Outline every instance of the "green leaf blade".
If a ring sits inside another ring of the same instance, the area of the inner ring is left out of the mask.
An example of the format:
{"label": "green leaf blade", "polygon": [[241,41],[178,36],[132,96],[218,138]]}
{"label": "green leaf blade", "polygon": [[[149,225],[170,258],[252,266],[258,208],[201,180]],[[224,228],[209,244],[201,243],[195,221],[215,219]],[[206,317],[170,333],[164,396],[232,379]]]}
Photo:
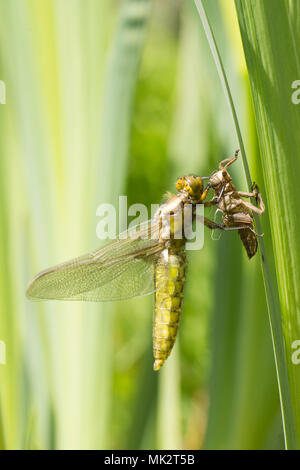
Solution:
{"label": "green leaf blade", "polygon": [[[300,267],[299,244],[300,229],[298,204],[300,199],[300,188],[298,182],[300,171],[299,131],[300,125],[300,110],[291,102],[292,84],[300,75],[298,60],[295,51],[295,36],[291,26],[295,18],[289,18],[293,10],[289,11],[285,2],[276,1],[271,3],[265,0],[258,2],[253,1],[243,2],[236,0],[236,5],[250,80],[255,111],[266,193],[268,202],[274,253],[280,298],[287,367],[296,429],[299,446],[300,440],[300,407],[299,403],[300,387],[300,369],[291,362],[292,342],[300,337],[299,306]],[[288,447],[293,448],[297,446],[293,433],[294,423],[289,412],[286,416],[286,424],[291,431]],[[297,2],[290,2],[292,6]]]}

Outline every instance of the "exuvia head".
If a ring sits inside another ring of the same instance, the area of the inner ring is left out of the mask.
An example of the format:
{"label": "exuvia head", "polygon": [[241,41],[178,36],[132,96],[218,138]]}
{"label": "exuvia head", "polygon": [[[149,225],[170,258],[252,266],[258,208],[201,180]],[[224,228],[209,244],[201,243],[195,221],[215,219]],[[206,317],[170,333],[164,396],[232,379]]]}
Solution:
{"label": "exuvia head", "polygon": [[200,202],[203,191],[203,178],[199,176],[189,175],[190,176],[185,176],[178,179],[176,183],[176,188],[179,193],[183,193],[187,195],[190,201],[194,203]]}
{"label": "exuvia head", "polygon": [[215,188],[213,189],[217,189],[227,183],[232,181],[232,179],[230,175],[227,170],[223,168],[223,169],[213,172],[209,179],[209,186]]}

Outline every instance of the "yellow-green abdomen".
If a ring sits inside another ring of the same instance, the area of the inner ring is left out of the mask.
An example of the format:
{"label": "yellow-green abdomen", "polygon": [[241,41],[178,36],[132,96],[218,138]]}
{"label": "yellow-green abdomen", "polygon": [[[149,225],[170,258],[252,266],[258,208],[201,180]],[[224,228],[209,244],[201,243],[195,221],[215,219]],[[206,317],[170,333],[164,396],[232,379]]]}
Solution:
{"label": "yellow-green abdomen", "polygon": [[153,333],[153,349],[155,361],[154,364],[154,370],[159,370],[169,355],[172,349],[176,339],[182,308],[184,282],[185,280],[186,260],[185,253],[179,249],[179,253],[174,253],[166,248],[161,254],[156,265],[155,272],[155,284],[156,288],[155,297],[155,309]]}

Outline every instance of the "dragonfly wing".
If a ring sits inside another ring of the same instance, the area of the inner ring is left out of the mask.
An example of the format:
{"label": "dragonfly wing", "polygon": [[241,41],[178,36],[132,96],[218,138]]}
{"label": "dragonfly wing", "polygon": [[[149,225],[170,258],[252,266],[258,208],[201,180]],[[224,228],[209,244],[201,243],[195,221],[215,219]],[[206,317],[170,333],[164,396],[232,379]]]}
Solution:
{"label": "dragonfly wing", "polygon": [[154,291],[154,264],[157,256],[164,247],[159,240],[159,222],[148,221],[119,235],[118,240],[105,246],[99,250],[41,272],[30,283],[27,290],[27,296],[32,299],[86,300],[95,301],[116,300],[129,298],[149,294]]}
{"label": "dragonfly wing", "polygon": [[[131,298],[150,294],[154,292],[154,264],[150,259],[144,260],[135,259],[126,262],[118,266],[117,265],[106,271],[105,277],[110,279],[110,280],[98,286],[93,290],[88,290],[71,297],[70,300],[86,300],[95,301],[118,300]],[[116,268],[118,272],[116,278],[114,275]]]}

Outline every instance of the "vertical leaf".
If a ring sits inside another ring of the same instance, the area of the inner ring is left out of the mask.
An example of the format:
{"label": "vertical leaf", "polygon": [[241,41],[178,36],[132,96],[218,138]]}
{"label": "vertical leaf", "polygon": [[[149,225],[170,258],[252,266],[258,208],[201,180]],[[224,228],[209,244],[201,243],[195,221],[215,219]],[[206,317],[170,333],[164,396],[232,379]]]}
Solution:
{"label": "vertical leaf", "polygon": [[[280,320],[280,307],[278,304],[276,293],[276,287],[273,282],[263,239],[260,239],[260,247],[262,266],[269,317],[274,353],[282,411],[283,424],[286,443],[289,442],[288,446],[295,447],[295,441],[293,417],[290,400],[289,387],[284,353],[282,332]],[[229,84],[218,48],[204,8],[202,0],[195,0],[196,5],[205,30],[216,65],[232,115],[236,130],[242,155],[244,167],[249,188],[251,184],[251,178],[249,168],[242,136],[238,119]],[[261,226],[257,216],[256,223],[258,231],[261,232]]]}
{"label": "vertical leaf", "polygon": [[[271,3],[265,0],[259,2],[251,0],[245,2],[236,0],[236,4],[253,97],[264,178],[270,216],[272,238],[279,291],[286,357],[278,358],[278,368],[285,359],[289,377],[289,385],[282,379],[283,395],[283,411],[285,426],[287,430],[287,444],[289,448],[296,447],[294,428],[294,419],[299,443],[300,445],[300,367],[292,363],[293,342],[300,338],[300,309],[299,304],[300,266],[299,241],[300,234],[299,211],[300,190],[298,178],[300,173],[300,148],[299,144],[300,108],[292,102],[292,83],[300,77],[300,71],[297,47],[298,32],[295,26],[299,20],[298,1],[284,2],[277,0]],[[290,410],[288,397],[290,384],[293,412]]]}

